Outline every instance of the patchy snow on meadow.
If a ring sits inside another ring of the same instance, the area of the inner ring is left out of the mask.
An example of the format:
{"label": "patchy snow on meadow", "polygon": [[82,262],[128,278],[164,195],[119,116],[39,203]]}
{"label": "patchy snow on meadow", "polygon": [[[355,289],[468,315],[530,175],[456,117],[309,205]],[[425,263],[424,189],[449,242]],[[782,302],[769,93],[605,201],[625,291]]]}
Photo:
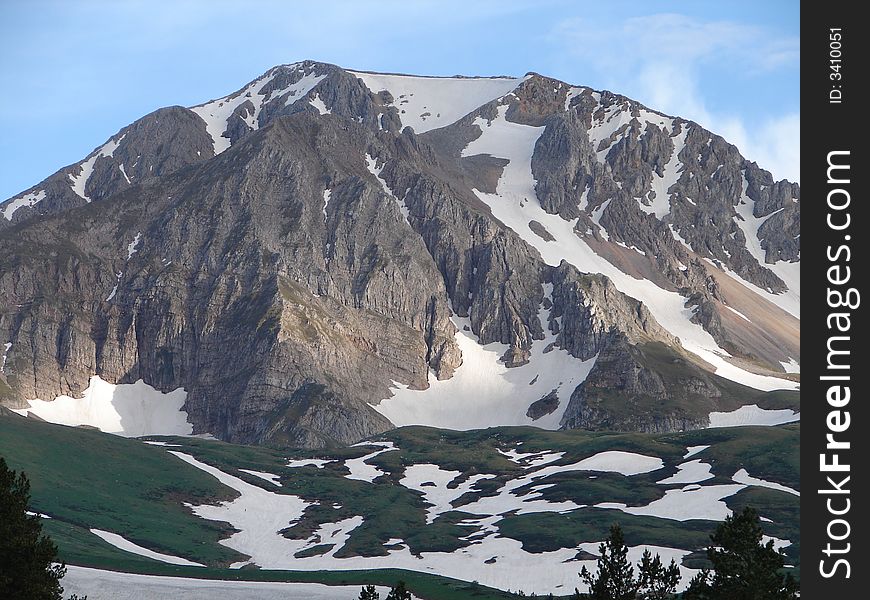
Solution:
{"label": "patchy snow on meadow", "polygon": [[139,380],[132,384],[110,384],[94,374],[80,399],[64,395],[51,401],[29,400],[29,407],[15,410],[18,414],[25,416],[32,414],[48,422],[71,426],[88,425],[99,429],[104,432],[130,437],[157,435],[190,435],[194,428],[187,420],[187,414],[182,408],[188,394],[182,387],[165,394]]}
{"label": "patchy snow on meadow", "polygon": [[515,449],[504,450],[497,448],[498,452],[513,462],[521,466],[525,469],[536,468],[561,459],[565,454],[565,452],[542,451],[540,452],[522,453]]}
{"label": "patchy snow on meadow", "polygon": [[696,445],[694,446],[688,446],[686,454],[683,457],[684,460],[689,458],[705,450],[711,446],[709,445]]}
{"label": "patchy snow on meadow", "polygon": [[614,472],[629,476],[654,471],[664,467],[664,463],[661,458],[648,456],[630,452],[618,451],[604,451],[582,460],[574,465],[568,465],[561,470],[583,470],[605,472]]}
{"label": "patchy snow on meadow", "polygon": [[693,460],[677,465],[678,472],[670,477],[657,481],[658,484],[667,485],[697,483],[713,478],[714,476],[711,471],[712,466],[708,463],[703,462],[699,460]]}
{"label": "patchy snow on meadow", "polygon": [[[180,452],[171,452],[182,460],[211,474],[224,484],[241,493],[240,498],[217,505],[191,506],[195,514],[210,520],[226,522],[239,530],[221,543],[251,557],[250,562],[266,569],[318,570],[344,570],[394,568],[437,574],[480,583],[502,589],[528,589],[540,593],[571,591],[579,584],[577,573],[582,561],[572,561],[581,546],[548,552],[532,553],[522,550],[522,542],[489,532],[470,545],[452,552],[423,552],[417,555],[412,554],[406,544],[390,544],[386,556],[336,558],[335,554],[347,540],[352,531],[363,523],[363,518],[358,516],[335,523],[321,525],[311,538],[301,540],[284,538],[279,532],[301,517],[309,503],[297,497],[268,491],[245,482]],[[332,548],[324,554],[298,558],[295,554],[320,544],[331,544]],[[655,551],[682,558],[689,551],[651,547]],[[643,548],[632,548],[630,556],[639,558]],[[594,561],[586,561],[587,566],[594,567]],[[598,542],[590,545],[594,552]]]}
{"label": "patchy snow on meadow", "polygon": [[422,493],[425,501],[431,505],[427,510],[426,524],[431,524],[440,514],[453,510],[452,502],[473,489],[476,483],[483,479],[493,478],[495,475],[477,474],[471,476],[452,488],[447,486],[462,474],[461,472],[442,469],[440,466],[432,464],[415,464],[406,468],[400,484],[408,488]]}
{"label": "patchy snow on meadow", "polygon": [[135,554],[165,563],[186,566],[198,566],[205,567],[203,564],[179,557],[150,550],[130,541],[118,534],[97,529],[89,529],[92,533],[113,546],[127,552]]}
{"label": "patchy snow on meadow", "polygon": [[266,481],[278,487],[283,486],[280,482],[280,476],[272,473],[258,471],[245,469],[237,469],[241,472],[257,477]]}
{"label": "patchy snow on meadow", "polygon": [[746,485],[763,487],[788,493],[800,497],[800,492],[794,489],[784,485],[750,476],[746,469],[741,468],[732,476],[732,480],[738,483]]}
{"label": "patchy snow on meadow", "polygon": [[716,521],[722,521],[727,517],[731,515],[731,511],[723,500],[735,494],[746,487],[745,485],[727,484],[707,486],[688,485],[681,489],[675,489],[667,490],[664,497],[654,501],[645,506],[637,507],[630,507],[622,503],[609,502],[596,504],[597,508],[607,508],[620,510],[628,514],[650,516],[681,521],[696,519],[704,519]]}
{"label": "patchy snow on meadow", "polygon": [[286,466],[290,468],[298,468],[306,466],[314,466],[321,469],[325,466],[324,465],[337,461],[333,460],[315,459],[288,459]]}
{"label": "patchy snow on meadow", "polygon": [[365,442],[354,445],[377,446],[381,446],[380,449],[358,458],[345,460],[344,464],[350,472],[345,478],[359,480],[371,483],[378,477],[385,474],[381,469],[373,465],[368,464],[367,461],[383,453],[399,449],[391,442]]}

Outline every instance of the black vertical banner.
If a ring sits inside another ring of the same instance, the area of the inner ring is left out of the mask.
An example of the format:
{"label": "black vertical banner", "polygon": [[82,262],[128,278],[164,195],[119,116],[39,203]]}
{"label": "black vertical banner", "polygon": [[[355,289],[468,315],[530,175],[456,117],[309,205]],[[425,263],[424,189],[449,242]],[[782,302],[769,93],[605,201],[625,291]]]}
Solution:
{"label": "black vertical banner", "polygon": [[801,598],[867,598],[870,570],[866,562],[868,540],[864,520],[870,476],[866,467],[870,450],[870,415],[867,410],[866,381],[870,373],[864,328],[864,299],[870,217],[863,209],[870,170],[867,160],[869,102],[866,77],[870,28],[861,15],[863,3],[819,2],[801,6],[801,202],[804,213],[802,232],[802,296],[801,487]]}

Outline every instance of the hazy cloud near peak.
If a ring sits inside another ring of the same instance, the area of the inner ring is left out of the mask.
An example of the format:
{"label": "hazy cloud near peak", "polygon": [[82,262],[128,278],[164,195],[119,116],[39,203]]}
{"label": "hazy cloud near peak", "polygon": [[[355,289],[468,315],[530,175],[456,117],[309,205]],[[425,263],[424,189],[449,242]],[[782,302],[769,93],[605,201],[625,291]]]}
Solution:
{"label": "hazy cloud near peak", "polygon": [[[657,110],[694,120],[737,146],[745,156],[772,172],[775,177],[799,182],[800,160],[799,112],[790,110],[764,116],[751,126],[744,118],[710,109],[714,92],[709,85],[700,86],[701,75],[714,71],[722,77],[722,93],[747,93],[733,86],[746,86],[752,80],[781,69],[798,67],[800,44],[797,37],[778,36],[757,26],[728,21],[706,21],[684,15],[668,13],[628,18],[616,24],[604,24],[580,18],[561,21],[550,33],[550,41],[568,55],[584,62],[584,66],[595,71],[610,89],[635,98]],[[731,76],[735,79],[731,89],[727,89]]]}

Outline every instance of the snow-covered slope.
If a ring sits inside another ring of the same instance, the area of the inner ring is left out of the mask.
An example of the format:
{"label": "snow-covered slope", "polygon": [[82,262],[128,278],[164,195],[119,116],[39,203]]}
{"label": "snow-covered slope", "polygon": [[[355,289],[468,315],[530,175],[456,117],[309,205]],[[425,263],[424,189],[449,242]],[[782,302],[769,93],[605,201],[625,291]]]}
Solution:
{"label": "snow-covered slope", "polygon": [[373,92],[388,91],[393,99],[392,105],[398,109],[402,125],[412,127],[416,133],[421,133],[451,124],[479,107],[512,91],[522,80],[511,78],[445,77],[426,77],[351,71]]}
{"label": "snow-covered slope", "polygon": [[132,384],[110,384],[96,375],[91,378],[89,387],[84,390],[81,399],[63,395],[51,401],[29,400],[29,408],[14,410],[24,416],[30,414],[49,422],[73,426],[85,425],[97,428],[104,432],[130,437],[150,435],[187,435],[192,433],[193,427],[187,420],[187,413],[182,410],[187,394],[183,388],[169,393],[162,393],[140,380]]}

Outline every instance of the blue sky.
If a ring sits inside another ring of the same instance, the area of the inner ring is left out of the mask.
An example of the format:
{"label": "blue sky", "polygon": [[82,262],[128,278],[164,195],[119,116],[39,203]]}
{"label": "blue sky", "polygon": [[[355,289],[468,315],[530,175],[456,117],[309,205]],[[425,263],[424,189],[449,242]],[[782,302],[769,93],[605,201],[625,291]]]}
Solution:
{"label": "blue sky", "polygon": [[521,75],[533,70],[571,83],[620,92],[664,112],[694,119],[737,145],[743,153],[780,178],[799,179],[799,1],[569,1],[565,0],[499,1],[354,1],[92,0],[1,0],[0,11],[0,200],[11,197],[63,166],[79,161],[122,127],[157,108],[175,104],[189,106],[233,92],[274,65],[310,58],[357,69],[439,75]]}

